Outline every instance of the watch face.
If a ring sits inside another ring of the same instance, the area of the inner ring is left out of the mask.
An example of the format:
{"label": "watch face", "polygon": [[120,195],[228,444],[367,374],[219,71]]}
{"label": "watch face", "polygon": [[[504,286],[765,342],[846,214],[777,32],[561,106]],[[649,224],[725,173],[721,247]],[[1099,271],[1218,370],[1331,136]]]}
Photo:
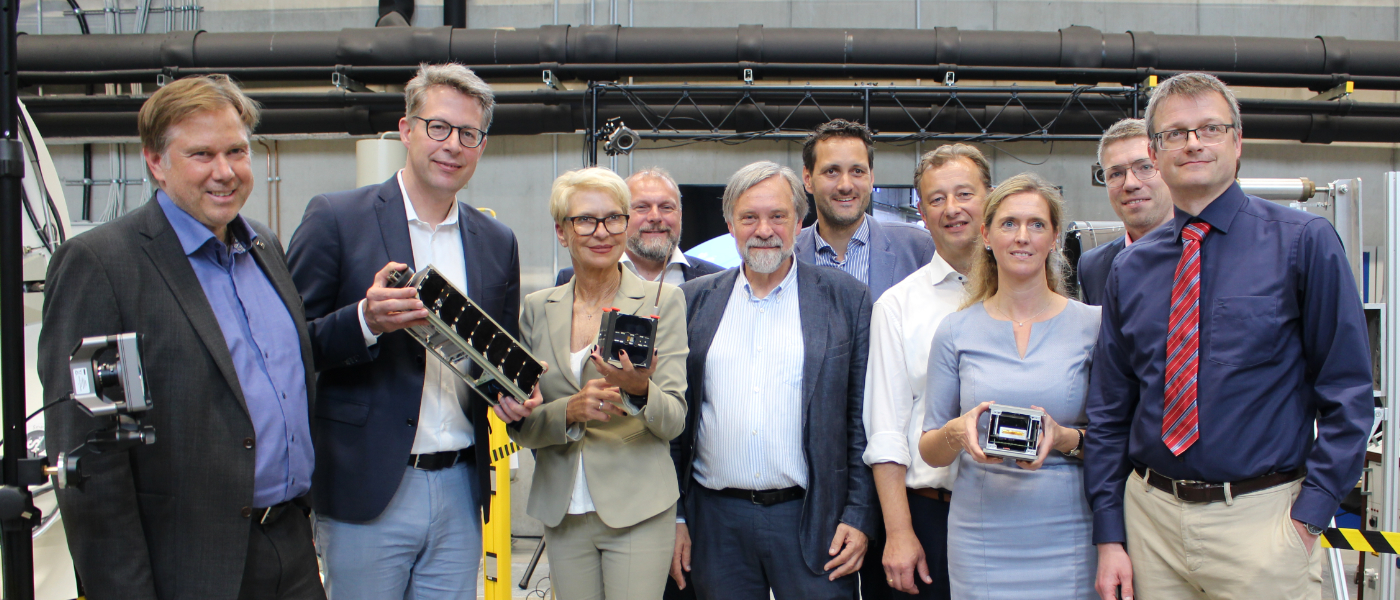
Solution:
{"label": "watch face", "polygon": [[1316,536],[1321,535],[1325,530],[1310,524],[1305,524],[1306,528],[1309,533]]}

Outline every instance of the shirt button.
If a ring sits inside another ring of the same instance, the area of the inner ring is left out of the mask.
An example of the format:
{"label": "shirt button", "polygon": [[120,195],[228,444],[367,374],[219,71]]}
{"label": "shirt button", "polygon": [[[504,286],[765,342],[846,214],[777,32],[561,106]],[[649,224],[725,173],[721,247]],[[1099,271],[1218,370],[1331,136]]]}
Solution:
{"label": "shirt button", "polygon": [[250,518],[252,514],[252,510],[251,507],[246,506],[241,509],[241,516],[245,518]]}
{"label": "shirt button", "polygon": [[253,449],[255,444],[254,438],[250,437],[246,437],[243,441],[243,446],[247,449]]}

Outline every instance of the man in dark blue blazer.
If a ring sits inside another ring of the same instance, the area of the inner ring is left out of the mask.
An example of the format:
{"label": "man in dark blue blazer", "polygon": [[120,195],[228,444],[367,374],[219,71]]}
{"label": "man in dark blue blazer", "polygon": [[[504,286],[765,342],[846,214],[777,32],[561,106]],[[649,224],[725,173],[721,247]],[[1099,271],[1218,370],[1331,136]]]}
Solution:
{"label": "man in dark blue blazer", "polygon": [[401,329],[425,322],[426,311],[411,289],[386,288],[386,277],[397,268],[421,269],[431,264],[511,333],[516,333],[519,301],[519,265],[517,241],[509,228],[456,199],[456,194],[469,180],[482,153],[493,101],[490,88],[466,68],[456,64],[425,66],[406,88],[407,115],[400,123],[400,135],[409,151],[405,168],[383,184],[313,197],[289,248],[292,275],[305,301],[317,371],[317,460],[312,494],[317,515],[317,544],[327,571],[326,586],[331,598],[473,598],[481,549],[480,523],[490,495],[486,404]]}
{"label": "man in dark blue blazer", "polygon": [[671,444],[682,490],[671,578],[680,583],[687,571],[698,597],[707,600],[768,597],[770,593],[778,599],[849,599],[855,594],[857,577],[874,524],[874,489],[870,471],[861,458],[866,443],[862,415],[871,304],[868,288],[841,270],[794,261],[791,248],[807,206],[801,183],[790,169],[765,161],[746,166],[732,177],[724,194],[724,213],[744,259],[742,266],[684,283],[690,351],[687,365],[689,414],[686,431]]}
{"label": "man in dark blue blazer", "polygon": [[817,222],[801,231],[796,240],[796,257],[808,263],[839,268],[870,287],[872,302],[877,300],[886,290],[929,262],[934,254],[934,243],[928,231],[915,225],[893,222],[881,222],[867,215],[874,187],[874,144],[872,134],[866,126],[838,118],[820,126],[803,142],[803,179],[806,190],[812,194],[817,208]]}
{"label": "man in dark blue blazer", "polygon": [[[626,179],[631,199],[625,253],[621,262],[646,281],[660,280],[678,286],[686,281],[724,270],[719,265],[683,254],[678,246],[681,235],[682,213],[681,193],[673,177],[664,168],[652,167],[634,173]],[[558,272],[556,286],[564,285],[573,277],[573,267],[566,267]]]}
{"label": "man in dark blue blazer", "polygon": [[[882,222],[866,214],[870,206],[874,187],[874,140],[869,127],[837,118],[816,128],[805,140],[803,146],[803,180],[807,191],[812,194],[817,211],[817,222],[801,231],[796,240],[796,256],[806,263],[836,267],[869,286],[872,304],[887,290],[930,262],[934,254],[933,238],[925,228],[898,222]],[[867,600],[888,600],[892,595],[879,559],[867,562],[861,574],[861,594]],[[878,520],[882,517],[877,510],[875,528],[879,534],[872,542],[873,558],[883,553],[883,527]]]}
{"label": "man in dark blue blazer", "polygon": [[1149,141],[1143,119],[1123,119],[1110,127],[1101,138],[1098,151],[1099,164],[1103,166],[1105,181],[1111,207],[1125,225],[1125,235],[1106,244],[1094,248],[1080,256],[1076,270],[1081,297],[1086,304],[1099,305],[1113,260],[1131,241],[1137,240],[1169,221],[1173,215],[1173,204],[1170,191],[1158,174],[1148,154]]}

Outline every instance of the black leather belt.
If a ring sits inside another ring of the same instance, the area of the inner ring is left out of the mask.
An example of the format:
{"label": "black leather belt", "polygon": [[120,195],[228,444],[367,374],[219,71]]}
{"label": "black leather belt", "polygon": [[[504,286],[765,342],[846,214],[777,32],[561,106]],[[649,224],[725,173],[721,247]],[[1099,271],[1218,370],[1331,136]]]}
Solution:
{"label": "black leather belt", "polygon": [[907,488],[909,492],[918,495],[931,499],[941,501],[946,503],[951,502],[952,493],[947,490],[939,488]]}
{"label": "black leather belt", "polygon": [[1265,475],[1235,482],[1221,484],[1190,480],[1175,480],[1148,469],[1134,467],[1134,471],[1144,478],[1148,484],[1183,501],[1195,503],[1208,503],[1226,501],[1228,496],[1232,498],[1289,483],[1302,478],[1306,475],[1306,468],[1299,468],[1291,471],[1270,473]]}
{"label": "black leather belt", "polygon": [[421,470],[434,471],[450,468],[460,463],[470,460],[474,454],[474,445],[463,449],[424,454],[411,454],[408,459],[408,466]]}
{"label": "black leather belt", "polygon": [[254,522],[262,525],[266,525],[276,521],[283,513],[289,509],[293,508],[292,501],[287,501],[265,508],[255,508],[251,509],[251,514],[247,515]]}
{"label": "black leather belt", "polygon": [[802,487],[795,486],[789,488],[770,490],[749,490],[733,488],[727,488],[715,491],[726,496],[747,500],[762,506],[768,506],[800,499],[805,496],[805,491]]}

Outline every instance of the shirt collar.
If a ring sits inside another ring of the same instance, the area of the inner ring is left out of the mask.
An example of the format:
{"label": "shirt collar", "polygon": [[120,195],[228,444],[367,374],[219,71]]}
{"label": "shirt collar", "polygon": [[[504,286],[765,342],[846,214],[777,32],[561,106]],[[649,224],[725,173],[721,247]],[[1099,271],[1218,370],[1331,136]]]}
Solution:
{"label": "shirt collar", "polygon": [[740,266],[736,285],[736,289],[742,289],[747,295],[749,300],[755,302],[771,299],[778,299],[784,291],[791,288],[796,282],[798,265],[800,261],[793,255],[789,269],[782,281],[764,298],[756,298],[753,294],[751,286],[747,279],[742,263]]}
{"label": "shirt collar", "polygon": [[[176,204],[163,190],[157,190],[156,199],[176,233],[184,252],[188,257],[198,251],[212,240],[223,248],[224,242],[215,237],[213,231]],[[242,242],[245,246],[257,238],[257,233],[249,226],[241,215],[236,215],[228,227],[232,233],[236,242]]]}
{"label": "shirt collar", "polygon": [[[851,239],[852,242],[859,242],[864,246],[869,246],[869,226],[870,215],[864,215],[861,225],[853,235]],[[824,250],[828,252],[834,253],[834,249],[832,249],[830,244],[821,236],[818,224],[814,225],[815,231],[816,247],[819,252]]]}
{"label": "shirt collar", "polygon": [[1172,224],[1173,240],[1180,241],[1181,232],[1186,225],[1194,219],[1210,224],[1212,230],[1226,234],[1235,217],[1243,207],[1247,198],[1236,180],[1218,197],[1204,208],[1199,216],[1194,217],[1179,208],[1175,208],[1175,214]]}
{"label": "shirt collar", "polygon": [[936,287],[945,283],[954,282],[963,284],[966,278],[951,267],[942,256],[935,252],[929,264],[927,275],[929,277],[930,283]]}
{"label": "shirt collar", "polygon": [[[691,266],[683,252],[677,247],[673,249],[668,265],[679,264],[687,267]],[[633,262],[625,251],[619,262],[631,264]],[[635,272],[635,266],[632,267]]]}
{"label": "shirt collar", "polygon": [[[426,222],[420,219],[415,210],[403,182],[402,169],[396,174],[404,203],[407,220],[411,223],[415,221],[426,224]],[[451,225],[456,225],[458,221],[458,202],[453,201],[446,219],[438,226]]]}

